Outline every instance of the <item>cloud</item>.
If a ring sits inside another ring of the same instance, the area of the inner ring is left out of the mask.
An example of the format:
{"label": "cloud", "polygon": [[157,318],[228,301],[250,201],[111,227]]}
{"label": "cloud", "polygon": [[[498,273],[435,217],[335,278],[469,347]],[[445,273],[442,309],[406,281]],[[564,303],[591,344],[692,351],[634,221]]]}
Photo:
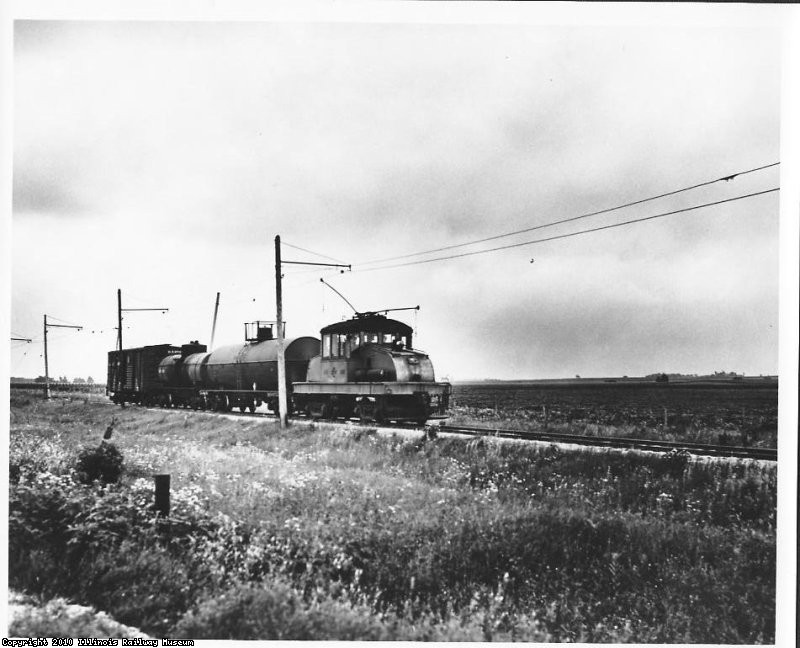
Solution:
{"label": "cloud", "polygon": [[[222,289],[224,301],[259,296],[263,304],[226,312],[237,340],[240,317],[272,317],[272,238],[279,233],[286,241],[353,263],[483,238],[613,206],[778,159],[779,54],[769,31],[725,28],[539,28],[527,25],[114,22],[17,23],[15,38],[14,215],[26,215],[15,224],[15,311],[32,295],[28,309],[40,314],[44,298],[30,288],[41,281],[36,256],[56,259],[63,269],[112,268],[93,284],[100,296],[85,307],[106,319],[116,289],[178,304],[171,286],[187,286],[203,305]],[[336,285],[362,309],[422,303],[421,343],[452,376],[544,376],[656,370],[674,360],[703,363],[714,357],[742,358],[753,348],[748,366],[773,371],[775,336],[753,337],[777,308],[777,200],[773,197],[690,213],[644,224],[456,261],[338,277]],[[497,244],[528,240],[744,193],[774,181],[776,172],[586,221],[499,240]],[[287,276],[287,316],[297,332],[309,333],[347,308],[320,310],[321,291],[314,275]],[[177,309],[172,319],[177,338],[198,337],[196,312],[179,321]],[[53,295],[72,295],[66,278],[47,276]],[[156,339],[161,321],[136,326]],[[54,304],[62,318],[73,305],[65,296]],[[84,214],[80,227],[56,218]],[[293,249],[293,259],[311,258]]]}
{"label": "cloud", "polygon": [[23,167],[15,170],[13,181],[13,209],[15,214],[22,215],[35,213],[58,214],[63,216],[80,215],[84,210],[84,204],[74,191],[74,183],[64,175],[42,170],[35,170]]}

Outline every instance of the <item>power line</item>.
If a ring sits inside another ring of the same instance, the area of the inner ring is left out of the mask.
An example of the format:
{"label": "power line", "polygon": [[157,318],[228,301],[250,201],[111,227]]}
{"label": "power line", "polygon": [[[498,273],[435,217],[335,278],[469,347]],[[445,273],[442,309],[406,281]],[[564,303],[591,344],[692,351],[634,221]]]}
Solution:
{"label": "power line", "polygon": [[[49,319],[54,320],[68,326],[69,327],[81,328],[74,324],[73,322],[64,320],[51,315],[47,315]],[[51,326],[55,326],[57,325],[53,325]]]}
{"label": "power line", "polygon": [[338,259],[322,254],[301,247],[282,241],[282,245],[301,251],[306,252],[313,255],[340,263],[344,265],[348,265]]}
{"label": "power line", "polygon": [[717,183],[723,181],[729,181],[739,176],[752,173],[779,165],[780,161],[773,163],[742,171],[718,178],[654,196],[630,202],[614,207],[534,226],[510,232],[462,243],[445,246],[428,250],[354,264],[358,266],[370,265],[444,251],[477,244],[525,233],[606,213],[641,204]]}
{"label": "power line", "polygon": [[577,231],[554,236],[480,250],[427,259],[358,270],[352,272],[368,272],[428,263],[476,255],[556,240],[619,227],[626,225],[647,221],[667,216],[753,197],[779,191],[779,186],[770,189],[739,196],[654,215]]}

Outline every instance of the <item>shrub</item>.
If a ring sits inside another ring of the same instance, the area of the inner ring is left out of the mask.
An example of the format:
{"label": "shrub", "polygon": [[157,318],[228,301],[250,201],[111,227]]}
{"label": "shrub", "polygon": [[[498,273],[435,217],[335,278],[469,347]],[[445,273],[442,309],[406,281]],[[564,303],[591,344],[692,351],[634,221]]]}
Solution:
{"label": "shrub", "polygon": [[19,637],[75,637],[102,638],[111,636],[129,638],[148,638],[148,636],[132,628],[119,623],[103,612],[97,612],[91,608],[72,604],[62,598],[57,598],[41,603],[33,598],[9,592],[9,605],[15,609],[10,614],[9,635]]}
{"label": "shrub", "polygon": [[103,442],[96,448],[85,448],[79,454],[76,465],[76,469],[79,480],[85,483],[90,483],[96,480],[100,480],[104,483],[116,483],[121,475],[123,466],[123,457],[114,444]]}
{"label": "shrub", "polygon": [[259,584],[241,584],[200,604],[197,610],[186,614],[174,628],[174,636],[201,639],[229,639],[294,640],[376,640],[388,638],[383,624],[366,609],[357,608],[329,599],[320,602],[306,603],[299,592],[283,581],[275,581]]}

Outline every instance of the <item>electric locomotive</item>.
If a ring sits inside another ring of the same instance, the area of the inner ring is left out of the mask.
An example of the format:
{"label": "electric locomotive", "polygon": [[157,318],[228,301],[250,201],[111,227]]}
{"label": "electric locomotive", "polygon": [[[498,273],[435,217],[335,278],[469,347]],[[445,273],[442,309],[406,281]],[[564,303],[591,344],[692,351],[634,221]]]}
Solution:
{"label": "electric locomotive", "polygon": [[361,420],[412,420],[421,423],[434,416],[445,414],[449,406],[450,384],[445,382],[436,383],[433,367],[428,355],[412,347],[412,329],[407,325],[374,312],[357,314],[353,319],[329,325],[321,330],[321,353],[309,361],[306,382],[293,384],[293,401],[295,407],[315,417],[330,418],[358,416]]}

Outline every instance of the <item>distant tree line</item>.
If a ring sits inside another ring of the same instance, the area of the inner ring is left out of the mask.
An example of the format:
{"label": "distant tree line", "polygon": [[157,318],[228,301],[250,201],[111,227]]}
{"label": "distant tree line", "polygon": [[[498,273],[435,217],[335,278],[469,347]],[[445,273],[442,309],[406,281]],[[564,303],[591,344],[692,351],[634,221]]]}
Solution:
{"label": "distant tree line", "polygon": [[[50,382],[54,382],[78,384],[87,384],[92,385],[96,383],[91,376],[85,379],[81,377],[77,377],[71,380],[65,376],[54,377],[54,376],[50,378]],[[39,376],[31,381],[37,383],[42,383],[46,382],[46,378],[43,376]],[[27,382],[31,379],[18,378],[20,379],[15,378],[11,381],[20,382]]]}

